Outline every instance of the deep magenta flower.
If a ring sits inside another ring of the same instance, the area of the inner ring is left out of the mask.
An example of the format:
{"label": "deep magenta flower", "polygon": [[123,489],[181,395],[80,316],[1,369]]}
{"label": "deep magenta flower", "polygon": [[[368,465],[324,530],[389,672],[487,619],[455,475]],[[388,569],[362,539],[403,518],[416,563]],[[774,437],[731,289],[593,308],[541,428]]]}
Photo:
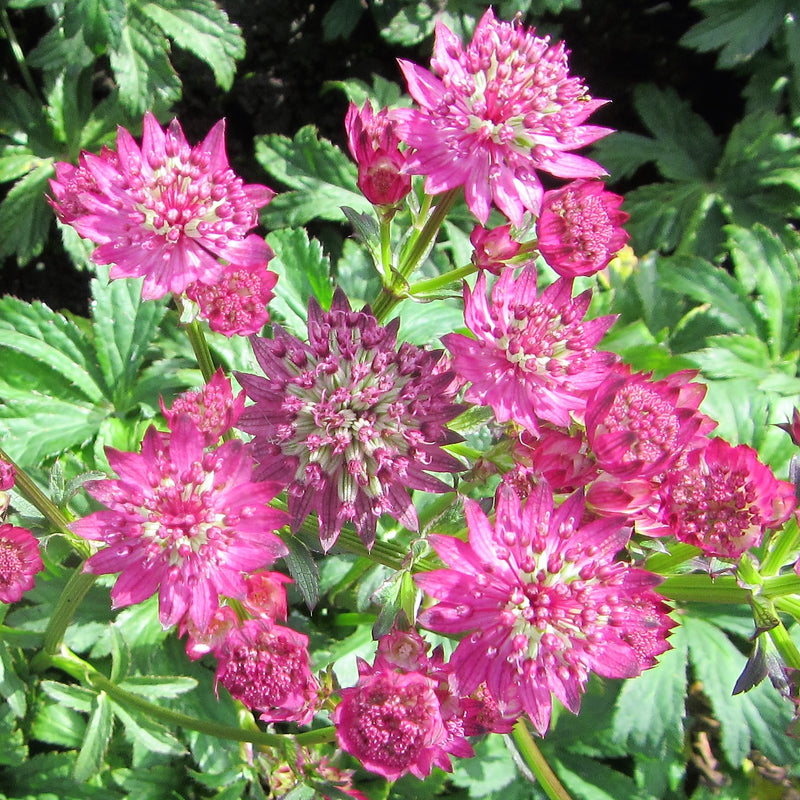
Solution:
{"label": "deep magenta flower", "polygon": [[140,147],[126,129],[118,128],[116,152],[104,151],[99,156],[83,152],[78,168],[56,164],[56,180],[51,182],[55,209],[61,219],[75,228],[80,235],[98,244],[91,258],[98,264],[112,264],[110,278],[145,277],[141,297],[154,300],[171,292],[180,295],[192,282],[214,283],[222,276],[224,262],[244,266],[263,264],[272,254],[264,239],[248,233],[258,222],[258,209],[267,204],[275,193],[264,185],[247,185],[230,170],[224,143],[224,120],[216,123],[200,145],[190,147],[176,119],[164,131],[149,111],[144,117],[142,143]]}
{"label": "deep magenta flower", "polygon": [[254,353],[266,377],[244,374],[236,375],[254,404],[246,408],[238,426],[255,437],[252,444],[259,479],[287,482],[292,526],[296,529],[312,510],[318,514],[321,544],[326,551],[334,544],[344,522],[352,521],[366,546],[373,546],[377,517],[386,512],[412,530],[417,530],[417,516],[408,491],[448,492],[452,488],[430,472],[455,472],[462,469],[461,463],[441,449],[443,445],[460,440],[444,426],[464,409],[454,402],[454,375],[441,351],[429,351],[406,343],[396,346],[398,319],[382,327],[368,308],[353,312],[343,292],[337,291],[330,311],[324,313],[313,298],[309,303],[308,323],[309,343],[305,344],[275,324],[272,339],[253,337]]}
{"label": "deep magenta flower", "polygon": [[470,241],[473,246],[472,261],[478,269],[485,270],[495,275],[499,275],[502,270],[524,259],[530,252],[530,246],[525,247],[512,236],[511,225],[508,224],[491,229],[487,229],[480,225],[475,226],[470,236]]}
{"label": "deep magenta flower", "polygon": [[33,588],[35,575],[45,569],[40,554],[39,541],[29,530],[4,523],[0,527],[0,603],[13,603],[19,601],[25,592]]}
{"label": "deep magenta flower", "polygon": [[0,459],[0,491],[7,491],[13,488],[15,484],[15,470],[12,464]]}
{"label": "deep magenta flower", "polygon": [[465,500],[469,543],[444,535],[430,536],[431,545],[449,567],[415,576],[421,589],[441,602],[421,614],[420,624],[447,635],[466,633],[450,659],[461,694],[472,694],[483,682],[502,712],[522,706],[541,735],[548,730],[551,712],[551,693],[567,708],[576,714],[590,671],[611,678],[633,677],[649,665],[641,630],[649,631],[651,656],[662,651],[671,622],[663,602],[653,590],[660,577],[614,559],[627,543],[631,532],[620,519],[604,519],[582,524],[584,505],[581,493],[572,494],[561,506],[554,506],[552,493],[545,483],[534,485],[524,504],[512,488],[503,484],[498,488],[496,521],[492,524],[475,501]]}
{"label": "deep magenta flower", "polygon": [[466,401],[491,406],[499,422],[515,421],[538,436],[541,421],[568,429],[573,414],[582,415],[588,393],[602,382],[617,356],[597,350],[596,346],[616,318],[610,316],[583,321],[590,302],[590,291],[572,298],[572,280],[560,278],[537,297],[537,273],[535,267],[528,267],[516,278],[511,270],[504,270],[492,289],[491,302],[487,302],[485,274],[479,275],[473,292],[465,285],[465,320],[476,339],[454,333],[443,336],[442,341],[452,353],[456,372],[470,383],[465,395]]}
{"label": "deep magenta flower", "polygon": [[402,200],[411,189],[411,177],[403,172],[406,156],[399,148],[400,141],[395,131],[395,122],[390,118],[388,109],[384,108],[375,113],[368,99],[360,110],[351,101],[345,119],[349,150],[358,166],[357,185],[370,202],[378,206],[392,206]]}
{"label": "deep magenta flower", "polygon": [[713,438],[706,447],[690,451],[686,456],[685,468],[667,471],[660,490],[661,502],[660,519],[680,541],[699,547],[708,555],[726,558],[738,558],[745,550],[759,545],[766,530],[778,528],[786,522],[796,507],[794,486],[788,482],[776,479],[771,470],[758,460],[757,452],[747,445],[734,446],[720,438]]}
{"label": "deep magenta flower", "polygon": [[175,399],[171,408],[167,409],[162,399],[160,400],[161,410],[170,428],[174,430],[181,416],[188,416],[197,428],[206,438],[206,444],[211,445],[217,442],[221,436],[234,426],[244,409],[245,395],[243,391],[234,398],[231,383],[220,368],[215,372],[210,381],[200,389],[184,392]]}
{"label": "deep magenta flower", "polygon": [[465,48],[453,32],[440,22],[436,23],[432,73],[408,61],[399,60],[411,94],[421,108],[394,110],[399,137],[413,149],[406,166],[409,173],[426,175],[426,191],[431,195],[464,185],[467,205],[482,224],[486,222],[493,202],[514,224],[521,227],[525,210],[538,214],[544,192],[537,171],[563,178],[594,178],[606,174],[599,164],[570,152],[611,133],[610,129],[582,124],[605,100],[592,99],[580,79],[569,75],[568,52],[562,43],[551,46],[549,37],[541,38],[519,24],[498,22],[490,8],[482,17],[469,44]]}
{"label": "deep magenta flower", "polygon": [[291,629],[276,624],[268,617],[245,620],[241,626],[230,630],[221,646],[214,651],[218,661],[215,684],[222,684],[233,696],[251,709],[261,712],[261,719],[268,722],[289,721],[306,724],[312,720],[318,704],[319,685],[309,670],[308,637]]}
{"label": "deep magenta flower", "polygon": [[596,460],[588,445],[585,435],[581,430],[567,431],[542,424],[538,438],[525,429],[513,443],[513,456],[516,470],[525,469],[538,479],[544,478],[555,494],[567,494],[586,486],[598,477],[599,471]]}
{"label": "deep magenta flower", "polygon": [[220,278],[213,284],[194,282],[186,288],[186,295],[197,304],[200,316],[208,321],[210,329],[229,337],[236,335],[249,335],[260,332],[269,319],[268,304],[274,296],[273,290],[278,278],[277,274],[267,269],[265,263],[240,265],[232,264],[226,266]]}
{"label": "deep magenta flower", "polygon": [[159,433],[153,426],[146,432],[140,454],[107,450],[108,461],[119,477],[86,484],[89,494],[107,507],[71,524],[71,529],[84,538],[107,544],[85,562],[85,571],[97,574],[121,573],[111,592],[114,608],[139,603],[159,591],[159,619],[166,628],[186,618],[200,631],[205,630],[219,605],[219,597],[243,598],[246,594],[245,573],[264,567],[288,551],[273,531],[287,523],[287,515],[266,505],[282,488],[276,483],[255,483],[252,479],[252,462],[243,441],[231,440],[212,450],[206,449],[204,436],[186,416],[179,417],[170,435]]}
{"label": "deep magenta flower", "polygon": [[628,233],[622,227],[630,216],[619,208],[623,201],[622,196],[606,191],[603,182],[596,180],[581,180],[572,182],[563,188],[546,192],[543,197],[541,213],[537,221],[538,248],[547,263],[559,274],[565,277],[590,276],[604,268],[629,239]]}

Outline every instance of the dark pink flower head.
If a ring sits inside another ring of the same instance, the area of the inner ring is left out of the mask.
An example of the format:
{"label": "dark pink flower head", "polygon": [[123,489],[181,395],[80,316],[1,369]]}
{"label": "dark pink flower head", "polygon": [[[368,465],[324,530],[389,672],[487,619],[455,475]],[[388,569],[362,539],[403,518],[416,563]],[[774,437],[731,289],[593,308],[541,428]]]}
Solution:
{"label": "dark pink flower head", "polygon": [[310,671],[307,636],[277,624],[266,618],[245,620],[240,627],[231,629],[222,645],[215,651],[218,661],[215,682],[227,688],[231,695],[251,709],[261,712],[261,719],[268,722],[289,721],[307,725],[312,719],[318,704],[319,686]]}
{"label": "dark pink flower head", "polygon": [[569,152],[611,133],[610,129],[581,124],[605,101],[592,99],[580,79],[569,75],[568,52],[562,43],[551,46],[549,37],[541,38],[519,24],[498,22],[489,8],[480,20],[471,42],[465,47],[443,23],[437,23],[431,72],[405,60],[399,62],[418,109],[398,109],[394,113],[400,138],[413,149],[406,168],[410,173],[426,175],[426,192],[434,194],[464,185],[468,207],[481,223],[486,223],[493,202],[517,227],[522,225],[525,210],[538,215],[544,190],[536,172],[545,172],[563,178],[594,178],[606,174],[599,164]]}
{"label": "dark pink flower head", "polygon": [[400,141],[394,129],[395,125],[385,107],[374,113],[370,102],[366,100],[361,110],[351,101],[345,120],[349,149],[358,167],[358,186],[368,200],[375,205],[382,206],[395,205],[407,195],[411,187],[411,177],[402,172],[406,159],[405,154],[399,150]]}
{"label": "dark pink flower head", "polygon": [[35,575],[45,569],[40,554],[39,541],[29,530],[4,523],[0,527],[0,603],[13,603],[19,601],[25,592],[33,588]]}
{"label": "dark pink flower head", "polygon": [[776,426],[786,432],[790,437],[795,446],[800,447],[800,409],[794,408],[791,422],[781,423],[777,423]]}
{"label": "dark pink flower head", "polygon": [[429,665],[429,659],[427,653],[429,645],[415,629],[404,631],[394,628],[390,632],[379,639],[376,657],[374,664],[375,668],[398,669],[405,671],[426,671]]}
{"label": "dark pink flower head", "polygon": [[244,608],[255,617],[267,616],[274,620],[286,621],[288,614],[288,609],[285,584],[292,582],[291,578],[280,573],[267,571],[259,571],[249,575],[246,579],[247,594],[242,601]]}
{"label": "dark pink flower head", "polygon": [[239,618],[233,608],[226,604],[217,608],[205,629],[201,631],[187,616],[179,622],[179,636],[187,635],[186,652],[190,659],[197,660],[208,654],[216,651],[224,642],[230,630],[239,626]]}
{"label": "dark pink flower head", "polygon": [[534,260],[536,254],[535,247],[530,243],[520,243],[511,234],[512,225],[508,224],[491,229],[487,229],[479,225],[475,226],[470,236],[470,241],[473,246],[472,261],[478,269],[485,270],[499,276],[501,270]]}
{"label": "dark pink flower head", "polygon": [[552,493],[545,483],[535,485],[524,504],[510,486],[499,486],[496,519],[493,526],[475,501],[465,500],[469,543],[444,535],[431,536],[431,543],[448,568],[415,576],[420,588],[441,602],[421,614],[420,624],[446,635],[465,634],[450,660],[461,694],[472,694],[483,682],[504,715],[522,706],[541,735],[547,731],[551,713],[551,692],[567,708],[576,714],[590,672],[616,678],[636,676],[646,665],[630,635],[644,626],[663,641],[671,624],[652,588],[661,578],[615,559],[628,542],[630,531],[619,518],[598,520],[581,525],[584,507],[581,493],[572,494],[559,508],[554,506]]}
{"label": "dark pink flower head", "polygon": [[[236,335],[250,335],[260,332],[269,319],[268,304],[274,296],[273,290],[278,278],[277,274],[267,269],[265,263],[244,264],[228,264],[219,279],[212,284],[196,282],[186,287],[186,295],[197,304],[200,316],[207,320],[211,329],[228,337]],[[272,256],[271,249],[267,255]]]}
{"label": "dark pink flower head", "polygon": [[479,275],[474,291],[465,286],[465,320],[476,339],[453,333],[443,337],[442,341],[452,353],[456,372],[470,383],[465,396],[468,401],[492,407],[498,422],[517,422],[538,436],[542,421],[568,429],[573,415],[582,416],[588,393],[602,382],[616,357],[610,353],[598,351],[595,347],[616,318],[609,316],[587,321],[583,319],[590,302],[589,291],[572,298],[572,280],[558,279],[537,298],[536,269],[528,266],[517,278],[510,269],[503,272],[492,289],[490,304],[487,300],[485,274]]}
{"label": "dark pink flower head", "polygon": [[693,382],[696,371],[680,371],[660,380],[652,380],[652,373],[632,373],[628,366],[619,366],[589,397],[585,417],[587,439],[601,468],[619,478],[646,478],[666,470],[698,436],[704,437],[717,425],[698,410],[706,392],[705,385]]}
{"label": "dark pink flower head", "polygon": [[171,434],[164,434],[151,427],[144,437],[140,454],[107,450],[108,461],[119,477],[87,484],[87,491],[108,509],[96,512],[70,525],[78,535],[107,545],[87,560],[84,570],[96,574],[121,573],[111,593],[114,608],[139,603],[159,591],[159,618],[166,628],[186,618],[200,631],[205,631],[219,605],[219,596],[241,599],[246,595],[245,574],[270,564],[288,551],[274,531],[288,522],[286,514],[267,505],[280,490],[279,484],[252,482],[252,462],[243,441],[234,440],[208,451],[204,437],[186,415],[180,415]]}
{"label": "dark pink flower head", "polygon": [[778,528],[788,520],[795,508],[796,502],[793,485],[775,478],[771,470],[759,461],[755,450],[745,445],[733,446],[720,438],[713,438],[707,447],[688,452],[685,469],[668,471],[661,487],[661,521],[668,526],[680,541],[699,547],[708,555],[726,558],[738,558],[745,550],[759,545],[766,530]]}
{"label": "dark pink flower head", "polygon": [[14,466],[0,458],[0,491],[8,491],[14,487],[16,478]]}
{"label": "dark pink flower head", "polygon": [[507,734],[512,732],[515,722],[523,712],[521,705],[511,711],[507,707],[505,715],[501,712],[497,702],[487,689],[486,684],[482,682],[470,696],[461,698],[461,704],[465,711],[464,726],[465,736],[480,736],[489,733]]}
{"label": "dark pink flower head", "polygon": [[581,430],[575,431],[562,430],[548,425],[541,425],[538,438],[525,429],[514,443],[513,450],[513,457],[516,464],[527,468],[535,475],[545,480],[556,494],[567,494],[587,485],[597,478],[599,471],[596,461]]}
{"label": "dark pink flower head", "polygon": [[366,546],[373,546],[377,517],[386,512],[410,529],[417,530],[417,517],[408,492],[409,488],[432,492],[451,491],[449,486],[428,472],[458,472],[463,466],[441,448],[459,439],[444,426],[464,409],[454,402],[454,376],[443,353],[396,342],[397,320],[381,327],[368,307],[355,313],[341,291],[336,292],[331,310],[325,313],[313,299],[309,302],[308,345],[274,325],[274,339],[252,338],[255,355],[266,377],[243,374],[236,375],[254,404],[246,408],[238,426],[255,437],[252,443],[259,478],[289,483],[289,508],[295,530],[312,510],[318,514],[321,543],[326,551],[334,544],[344,522],[352,521]]}
{"label": "dark pink flower head", "polygon": [[262,238],[247,233],[258,223],[258,209],[267,204],[275,193],[264,185],[247,185],[230,170],[224,143],[224,121],[217,122],[200,145],[190,147],[178,122],[173,120],[165,132],[149,111],[144,117],[142,143],[139,147],[126,129],[118,128],[116,153],[83,154],[77,173],[57,165],[57,181],[51,184],[55,198],[54,205],[59,216],[74,227],[80,235],[98,244],[92,257],[97,264],[112,264],[110,278],[145,277],[141,297],[154,300],[171,292],[180,295],[192,282],[214,283],[223,275],[223,262],[246,266],[265,263],[271,252]]}
{"label": "dark pink flower head", "polygon": [[546,192],[543,197],[541,213],[537,221],[538,248],[547,263],[560,275],[566,277],[589,276],[604,268],[629,239],[628,233],[621,227],[630,216],[619,208],[623,201],[621,196],[606,191],[603,182],[595,180],[575,181],[560,189]]}
{"label": "dark pink flower head", "polygon": [[178,418],[182,415],[188,416],[197,429],[205,436],[207,446],[216,443],[222,435],[233,427],[244,409],[245,395],[242,390],[234,399],[231,383],[220,368],[201,389],[186,392],[178,396],[169,410],[160,399],[162,412],[171,430],[176,430]]}

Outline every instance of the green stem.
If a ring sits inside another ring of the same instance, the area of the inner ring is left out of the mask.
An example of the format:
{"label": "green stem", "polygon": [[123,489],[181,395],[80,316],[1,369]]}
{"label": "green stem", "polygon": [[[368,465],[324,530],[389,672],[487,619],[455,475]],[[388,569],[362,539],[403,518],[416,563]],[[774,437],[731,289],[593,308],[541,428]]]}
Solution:
{"label": "green stem", "polygon": [[195,319],[186,326],[187,333],[200,369],[205,381],[209,382],[213,376],[216,370],[202,327],[198,320]]}
{"label": "green stem", "polygon": [[380,252],[382,271],[382,277],[384,281],[390,280],[392,268],[391,249],[391,219],[384,219],[381,215],[380,222]]}
{"label": "green stem", "polygon": [[31,73],[29,69],[23,52],[12,26],[7,12],[4,7],[0,12],[0,24],[9,42],[15,59],[22,75],[25,84],[29,92],[36,100],[40,100],[39,94]]}
{"label": "green stem", "polygon": [[778,610],[790,614],[798,621],[800,621],[800,598],[791,596],[783,596],[774,599],[774,607]]}
{"label": "green stem", "polygon": [[770,548],[763,562],[760,572],[763,577],[775,576],[785,564],[790,563],[789,555],[797,546],[800,541],[800,531],[794,516],[785,527],[774,536],[770,544]]}
{"label": "green stem", "polygon": [[59,597],[51,616],[44,634],[44,652],[50,655],[55,654],[61,646],[64,634],[77,608],[98,577],[94,574],[82,572],[82,565],[74,571]]}
{"label": "green stem", "polygon": [[796,669],[800,669],[800,652],[794,643],[784,625],[781,623],[769,631],[769,635],[773,643],[780,653],[786,665],[791,668]]}
{"label": "green stem", "polygon": [[792,572],[785,575],[776,576],[765,579],[763,584],[762,593],[765,597],[772,598],[779,597],[785,595],[800,594],[800,576]]}
{"label": "green stem", "polygon": [[433,293],[444,287],[472,274],[476,271],[475,265],[470,263],[461,267],[454,269],[436,277],[416,282],[409,287],[409,292],[411,295],[428,294]]}
{"label": "green stem", "polygon": [[539,784],[550,800],[571,800],[571,797],[559,780],[536,744],[524,721],[520,719],[514,727],[512,735],[518,751],[537,779]]}
{"label": "green stem", "polygon": [[40,512],[56,531],[65,537],[71,545],[84,559],[93,553],[90,544],[74,534],[69,528],[70,520],[39,488],[26,472],[20,468],[6,452],[0,448],[0,458],[13,466],[15,471],[15,488]]}
{"label": "green stem", "polygon": [[660,594],[669,599],[687,602],[730,603],[747,603],[750,595],[749,591],[738,586],[735,577],[725,576],[713,578],[706,574],[695,573],[684,575],[678,575],[667,577],[656,589]]}
{"label": "green stem", "polygon": [[703,553],[700,549],[691,545],[681,543],[677,543],[671,548],[669,553],[658,553],[648,558],[645,566],[649,571],[664,575],[673,572],[675,568]]}

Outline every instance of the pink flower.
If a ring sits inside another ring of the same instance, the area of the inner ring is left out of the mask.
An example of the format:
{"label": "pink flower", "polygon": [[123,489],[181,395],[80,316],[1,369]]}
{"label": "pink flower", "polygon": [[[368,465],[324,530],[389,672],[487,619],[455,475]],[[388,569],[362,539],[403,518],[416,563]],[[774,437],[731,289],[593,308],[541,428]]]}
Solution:
{"label": "pink flower", "polygon": [[587,439],[600,467],[620,478],[646,478],[665,471],[691,443],[707,435],[717,425],[698,410],[706,393],[705,385],[691,381],[698,374],[694,371],[680,371],[660,380],[652,380],[652,373],[632,373],[628,366],[619,366],[589,397],[585,418]]}
{"label": "pink flower", "polygon": [[605,101],[592,99],[579,78],[569,76],[567,52],[562,42],[551,47],[549,37],[539,38],[518,24],[498,22],[490,8],[482,17],[467,48],[442,22],[437,23],[431,72],[405,60],[399,62],[412,96],[422,108],[394,110],[399,137],[413,149],[405,167],[409,173],[426,175],[426,191],[432,195],[464,185],[467,205],[482,224],[487,220],[492,202],[516,225],[521,227],[525,210],[538,215],[543,193],[537,170],[563,178],[597,178],[605,173],[597,163],[569,152],[590,143],[612,132],[606,128],[581,124]]}
{"label": "pink flower", "polygon": [[537,221],[538,248],[545,260],[560,276],[573,277],[591,275],[604,268],[629,239],[629,234],[621,227],[630,217],[618,207],[624,202],[621,196],[605,191],[603,182],[595,180],[575,181],[560,189],[546,192],[543,198],[541,213]]}
{"label": "pink flower", "polygon": [[582,431],[566,431],[542,424],[538,438],[533,436],[528,430],[522,431],[513,446],[513,456],[517,470],[521,467],[529,469],[533,475],[545,479],[555,494],[569,493],[587,485],[597,478],[599,472],[597,464]]}
{"label": "pink flower", "polygon": [[239,617],[231,606],[225,605],[217,608],[205,629],[201,631],[187,616],[179,622],[179,632],[180,636],[187,635],[186,652],[190,659],[196,660],[219,649],[232,629],[239,626]]}
{"label": "pink flower", "polygon": [[395,205],[407,195],[411,187],[411,178],[402,172],[407,157],[398,149],[400,144],[387,108],[383,108],[374,114],[370,101],[366,101],[360,111],[354,103],[350,103],[345,120],[349,149],[358,167],[358,187],[373,205],[384,206]]}
{"label": "pink flower", "polygon": [[293,630],[276,624],[268,617],[245,620],[240,627],[231,629],[222,645],[216,651],[218,662],[215,683],[223,685],[235,699],[239,700],[249,708],[262,712],[261,719],[269,722],[288,721],[306,724],[312,720],[317,706],[319,687],[309,670],[308,637]]}
{"label": "pink flower", "polygon": [[200,316],[207,320],[211,329],[228,337],[235,335],[249,335],[260,332],[269,319],[267,305],[274,296],[273,290],[278,278],[277,274],[266,269],[266,264],[255,263],[245,265],[231,264],[226,266],[218,281],[210,285],[202,282],[191,283],[186,289],[186,295],[198,305]]}
{"label": "pink flower", "polygon": [[252,483],[252,462],[243,441],[233,440],[207,451],[204,437],[186,416],[180,416],[168,436],[151,427],[144,438],[140,455],[107,449],[108,461],[119,477],[87,484],[89,494],[108,508],[89,515],[70,526],[79,536],[108,545],[87,560],[84,570],[96,574],[121,573],[111,593],[114,608],[141,602],[159,590],[159,618],[166,628],[187,618],[200,632],[206,629],[219,605],[219,597],[243,598],[246,593],[244,574],[272,563],[288,551],[273,531],[287,523],[286,514],[267,505],[281,488],[277,483]]}
{"label": "pink flower", "polygon": [[0,525],[0,602],[9,604],[19,601],[25,592],[33,588],[35,575],[45,569],[40,555],[39,540],[28,530],[5,523]]}
{"label": "pink flower", "polygon": [[[551,712],[551,693],[568,709],[576,714],[590,671],[612,678],[634,677],[648,665],[633,639],[643,629],[662,644],[672,623],[664,605],[652,589],[661,578],[614,559],[627,543],[631,532],[617,519],[604,519],[582,524],[584,505],[581,493],[572,494],[561,506],[555,507],[550,489],[542,482],[533,488],[524,504],[508,485],[498,488],[496,521],[492,524],[475,501],[465,500],[469,537],[469,543],[444,535],[430,536],[431,544],[449,568],[416,575],[418,586],[441,602],[421,613],[420,624],[446,635],[464,634],[451,659],[461,695],[473,693],[483,682],[502,713],[522,707],[542,736],[548,730]],[[659,649],[653,642],[648,649],[652,654]]]}
{"label": "pink flower", "polygon": [[523,245],[514,239],[511,233],[511,225],[509,224],[488,230],[479,225],[475,226],[470,236],[470,241],[473,246],[472,261],[478,269],[485,270],[497,276],[505,268],[535,257],[535,252],[530,244]]}
{"label": "pink flower", "polygon": [[794,408],[791,422],[781,423],[777,423],[776,426],[786,432],[790,436],[791,440],[795,446],[800,447],[800,409]]}
{"label": "pink flower", "polygon": [[275,192],[262,185],[246,185],[230,170],[224,144],[224,121],[217,122],[200,145],[190,147],[177,120],[164,131],[149,111],[144,118],[141,148],[125,128],[118,128],[116,153],[106,150],[99,156],[83,152],[78,170],[56,164],[57,181],[50,183],[55,197],[53,204],[61,219],[74,227],[80,235],[98,244],[92,257],[97,264],[112,264],[110,278],[144,277],[142,296],[145,300],[159,298],[170,292],[180,295],[192,282],[215,283],[223,275],[223,261],[245,267],[264,263],[272,253],[262,238],[247,233],[258,223],[258,209],[267,204]]}
{"label": "pink flower", "polygon": [[7,462],[0,458],[0,491],[7,491],[13,488],[15,484],[15,470],[13,464]]}
{"label": "pink flower", "polygon": [[237,421],[244,409],[245,395],[242,390],[234,399],[231,384],[220,367],[210,381],[200,389],[186,392],[178,396],[169,410],[160,399],[162,412],[170,428],[175,430],[179,418],[183,415],[188,416],[199,431],[204,434],[207,446],[216,443],[223,434],[230,430]]}
{"label": "pink flower", "polygon": [[582,415],[588,393],[602,382],[616,357],[610,353],[597,351],[595,347],[616,318],[609,316],[583,322],[590,300],[589,291],[572,298],[572,280],[560,278],[537,298],[536,269],[528,266],[517,279],[509,269],[502,273],[492,289],[491,304],[487,302],[485,274],[479,275],[474,291],[465,286],[465,320],[476,339],[453,333],[443,337],[442,341],[452,353],[456,372],[471,384],[466,391],[465,400],[492,407],[499,422],[515,421],[538,436],[541,421],[568,429],[572,415]]}
{"label": "pink flower", "polygon": [[454,376],[440,351],[430,351],[405,343],[396,348],[397,319],[383,328],[368,308],[354,313],[342,291],[337,291],[330,312],[325,312],[311,299],[308,316],[309,344],[305,344],[275,324],[272,339],[252,338],[255,355],[266,377],[243,374],[236,375],[254,404],[246,408],[238,426],[255,437],[252,443],[259,478],[287,482],[293,529],[297,528],[312,510],[318,515],[321,544],[326,551],[334,544],[344,523],[351,520],[368,548],[374,543],[377,517],[386,512],[412,530],[417,530],[417,517],[408,489],[436,492],[452,491],[447,484],[427,472],[459,472],[463,465],[440,448],[459,439],[444,426],[463,409],[452,401],[455,393]]}
{"label": "pink flower", "polygon": [[285,584],[293,582],[290,578],[278,572],[258,571],[246,577],[246,586],[247,592],[242,602],[244,608],[255,617],[261,617],[266,616],[274,620],[287,621],[288,611]]}
{"label": "pink flower", "polygon": [[765,530],[779,528],[791,515],[796,505],[793,485],[775,478],[771,470],[759,461],[756,452],[747,445],[733,446],[720,438],[713,438],[706,447],[688,452],[684,469],[667,471],[662,485],[660,518],[680,541],[699,547],[708,555],[726,558],[738,558],[745,550],[760,545]]}

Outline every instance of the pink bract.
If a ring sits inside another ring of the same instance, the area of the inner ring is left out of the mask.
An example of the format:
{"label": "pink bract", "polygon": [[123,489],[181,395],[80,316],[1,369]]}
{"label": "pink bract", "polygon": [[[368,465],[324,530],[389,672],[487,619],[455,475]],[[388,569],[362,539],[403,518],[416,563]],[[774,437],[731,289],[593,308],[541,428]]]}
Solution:
{"label": "pink bract", "polygon": [[351,102],[345,120],[349,149],[358,166],[357,185],[370,202],[379,206],[391,206],[402,200],[411,189],[411,177],[402,172],[407,158],[399,149],[400,142],[395,131],[395,122],[390,118],[388,109],[384,108],[375,113],[367,100],[361,109]]}
{"label": "pink bract", "polygon": [[36,574],[45,569],[40,554],[39,540],[28,530],[4,522],[0,527],[0,603],[17,603],[26,592],[33,588]]}
{"label": "pink bract", "polygon": [[[510,224],[491,229],[487,229],[479,225],[475,226],[470,236],[470,241],[473,246],[472,261],[478,269],[485,270],[497,275],[513,261],[519,257],[522,245],[512,237]],[[527,251],[523,251],[523,258]]]}
{"label": "pink bract", "polygon": [[193,282],[214,283],[222,276],[224,261],[244,267],[264,263],[271,254],[263,238],[248,233],[258,222],[258,209],[267,204],[275,193],[264,185],[247,185],[230,170],[224,143],[225,121],[216,123],[200,145],[190,147],[176,119],[164,131],[150,112],[144,115],[142,143],[140,147],[126,129],[118,128],[116,153],[106,150],[98,156],[83,152],[79,168],[56,164],[57,179],[51,183],[55,208],[61,219],[75,228],[80,235],[98,244],[91,258],[98,264],[111,264],[110,278],[145,277],[141,297],[154,300],[171,292],[179,295]]}
{"label": "pink bract", "polygon": [[543,199],[541,213],[537,221],[538,248],[547,263],[560,275],[566,277],[589,276],[604,268],[629,239],[629,234],[621,227],[630,217],[618,207],[624,202],[621,196],[605,191],[603,182],[595,180],[574,181],[561,189],[546,192]]}
{"label": "pink bract", "polygon": [[0,491],[7,491],[13,488],[15,484],[15,470],[12,464],[0,459]]}
{"label": "pink bract", "polygon": [[[576,714],[590,671],[612,678],[633,677],[655,661],[652,657],[665,649],[664,639],[672,625],[664,604],[653,589],[662,578],[615,559],[631,534],[620,519],[604,519],[582,524],[584,505],[582,495],[577,492],[556,508],[550,488],[543,483],[535,485],[524,504],[510,486],[501,485],[498,490],[496,519],[493,525],[475,501],[465,500],[469,537],[468,543],[449,536],[431,535],[431,543],[448,568],[416,575],[418,586],[441,602],[421,613],[420,624],[446,635],[465,634],[450,660],[461,694],[472,694],[483,682],[502,713],[522,706],[541,735],[547,731],[551,714],[551,694]],[[646,629],[651,643],[637,633]]]}
{"label": "pink bract", "polygon": [[410,93],[421,108],[394,110],[399,137],[413,149],[405,168],[413,174],[426,174],[426,191],[432,195],[464,185],[467,205],[482,224],[486,222],[493,202],[517,227],[522,225],[525,210],[538,215],[544,190],[536,172],[545,172],[561,178],[595,178],[605,174],[601,165],[570,152],[609,134],[611,129],[582,124],[605,100],[592,99],[580,79],[569,75],[568,52],[562,43],[551,46],[549,37],[541,38],[518,23],[498,22],[490,8],[482,17],[469,44],[465,48],[455,34],[441,22],[436,23],[432,72],[407,61],[399,60]]}
{"label": "pink bract", "polygon": [[694,450],[687,454],[685,469],[668,471],[662,485],[660,519],[680,541],[699,547],[708,555],[726,558],[738,558],[745,550],[759,545],[766,530],[778,528],[786,522],[797,506],[793,484],[776,479],[771,470],[758,460],[757,452],[747,445],[734,446],[720,438],[713,438],[705,448]]}
{"label": "pink bract", "polygon": [[270,564],[288,552],[284,544],[273,532],[288,522],[286,514],[267,505],[282,488],[277,484],[252,482],[252,462],[243,441],[232,440],[211,451],[205,448],[205,438],[186,416],[180,416],[168,436],[151,427],[145,435],[140,454],[107,449],[108,461],[119,477],[87,484],[89,494],[107,507],[71,524],[72,531],[87,539],[107,544],[87,560],[84,570],[96,574],[121,573],[110,594],[115,608],[139,603],[159,591],[159,618],[166,628],[186,618],[200,631],[205,631],[219,605],[219,597],[243,598],[246,593],[245,574]]}
{"label": "pink bract", "polygon": [[616,318],[609,316],[587,321],[583,319],[590,302],[589,291],[572,298],[572,280],[560,278],[537,297],[537,271],[529,266],[517,277],[509,270],[504,270],[492,289],[491,302],[487,302],[485,274],[479,275],[473,292],[465,285],[465,321],[476,338],[453,333],[443,337],[442,341],[452,353],[455,371],[470,384],[465,393],[466,401],[491,406],[499,422],[515,421],[537,435],[543,421],[567,429],[573,415],[582,416],[588,393],[603,381],[617,356],[595,349],[598,343]]}
{"label": "pink bract", "polygon": [[254,404],[246,408],[238,427],[254,436],[251,448],[258,463],[256,477],[288,483],[289,505],[294,530],[312,511],[317,511],[321,543],[326,551],[334,544],[344,523],[351,520],[368,548],[374,543],[377,517],[386,512],[410,529],[417,530],[417,516],[409,494],[410,489],[437,492],[451,491],[451,487],[428,472],[458,472],[463,465],[441,448],[460,439],[445,426],[464,409],[452,401],[455,394],[454,375],[443,352],[422,349],[407,343],[397,346],[398,319],[381,327],[368,307],[358,312],[352,311],[344,294],[337,290],[330,311],[324,313],[316,301],[310,300],[308,318],[309,344],[305,344],[275,324],[272,339],[254,337],[251,341],[258,361],[266,377],[236,374]]}

